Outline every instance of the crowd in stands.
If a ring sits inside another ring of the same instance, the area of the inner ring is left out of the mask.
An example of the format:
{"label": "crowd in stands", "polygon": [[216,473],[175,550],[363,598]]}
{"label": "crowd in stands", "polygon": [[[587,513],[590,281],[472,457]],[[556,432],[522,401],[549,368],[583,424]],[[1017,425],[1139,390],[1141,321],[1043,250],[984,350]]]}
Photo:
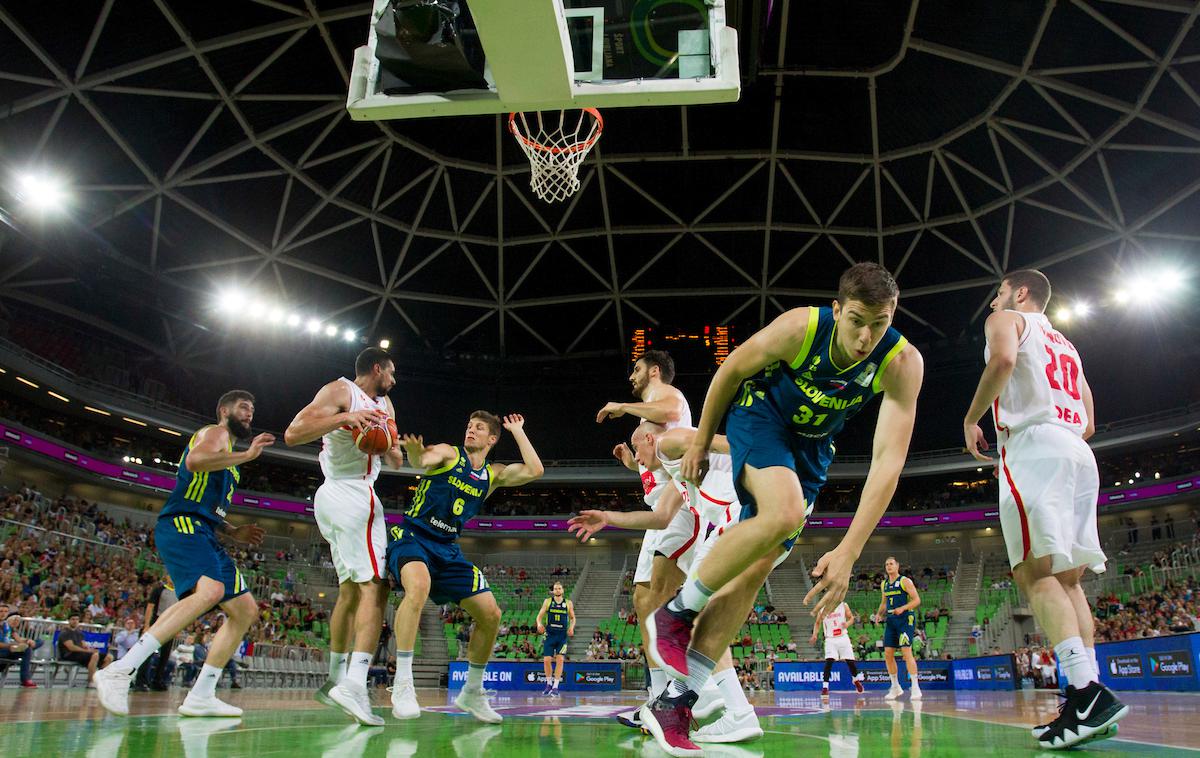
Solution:
{"label": "crowd in stands", "polygon": [[1200,630],[1200,585],[1194,577],[1176,582],[1167,582],[1164,587],[1129,599],[1124,603],[1113,593],[1096,599],[1097,620],[1095,633],[1097,641],[1107,642],[1160,636]]}
{"label": "crowd in stands", "polygon": [[[129,619],[141,630],[150,593],[162,581],[161,568],[153,559],[153,533],[146,527],[116,522],[90,501],[68,497],[37,504],[40,494],[27,486],[0,498],[0,550],[0,602],[15,609],[24,617],[64,621],[78,615],[83,623],[121,628]],[[268,557],[262,550],[234,550],[233,554],[250,582],[260,607],[260,621],[251,629],[250,643],[272,642],[308,646],[321,644],[314,630],[325,626],[327,612],[313,606],[309,599],[297,594],[294,574],[281,581],[256,570]],[[205,633],[215,633],[225,617],[219,610],[198,619],[183,635],[194,634],[202,642]]]}

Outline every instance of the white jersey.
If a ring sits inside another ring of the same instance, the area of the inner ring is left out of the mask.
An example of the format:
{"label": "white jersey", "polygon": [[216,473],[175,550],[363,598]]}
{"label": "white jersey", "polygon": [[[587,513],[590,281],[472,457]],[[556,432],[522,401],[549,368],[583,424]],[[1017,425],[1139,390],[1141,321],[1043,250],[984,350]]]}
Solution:
{"label": "white jersey", "polygon": [[845,636],[848,625],[850,612],[847,604],[843,602],[833,611],[827,614],[822,621],[823,629],[823,633],[826,641]]}
{"label": "white jersey", "polygon": [[[665,487],[671,479],[670,475],[661,468],[655,471],[650,470],[639,464],[639,472],[642,482],[645,503],[650,509],[655,509]],[[663,425],[667,430],[679,427],[692,427],[690,409],[686,398],[684,398],[682,414],[679,420],[674,422],[669,422]]]}
{"label": "white jersey", "polygon": [[[322,472],[327,480],[350,479],[360,479],[372,484],[377,479],[381,463],[381,455],[369,456],[358,449],[349,428],[343,427],[334,430],[323,436],[319,460]],[[377,409],[387,413],[387,403],[383,397],[371,398],[351,380],[343,377],[338,379],[349,387],[351,396],[350,411]]]}
{"label": "white jersey", "polygon": [[731,506],[737,502],[737,496],[733,485],[731,456],[727,454],[709,453],[709,468],[699,487],[684,480],[681,474],[681,459],[669,460],[656,450],[662,467],[675,483],[684,496],[686,504],[698,511],[707,522],[722,528],[729,520]]}
{"label": "white jersey", "polygon": [[[1021,316],[1025,323],[1019,344],[1016,364],[1008,382],[993,405],[993,415],[998,435],[1002,432],[1010,435],[1032,425],[1051,424],[1066,428],[1081,437],[1088,424],[1087,412],[1082,397],[1083,371],[1080,356],[1070,341],[1053,328],[1045,314],[1011,311]],[[990,351],[985,347],[985,360],[990,360]]]}

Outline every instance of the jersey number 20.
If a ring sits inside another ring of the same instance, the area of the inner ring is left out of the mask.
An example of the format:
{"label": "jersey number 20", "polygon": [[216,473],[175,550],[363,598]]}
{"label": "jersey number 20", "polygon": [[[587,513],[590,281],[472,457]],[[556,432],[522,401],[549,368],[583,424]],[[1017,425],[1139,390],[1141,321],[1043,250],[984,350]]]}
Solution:
{"label": "jersey number 20", "polygon": [[[1045,349],[1049,356],[1049,361],[1045,368],[1047,378],[1052,389],[1063,391],[1074,400],[1080,400],[1081,396],[1078,385],[1079,368],[1077,363],[1073,357],[1067,354],[1057,354],[1047,345]],[[1061,374],[1061,385],[1056,376],[1056,374]]]}

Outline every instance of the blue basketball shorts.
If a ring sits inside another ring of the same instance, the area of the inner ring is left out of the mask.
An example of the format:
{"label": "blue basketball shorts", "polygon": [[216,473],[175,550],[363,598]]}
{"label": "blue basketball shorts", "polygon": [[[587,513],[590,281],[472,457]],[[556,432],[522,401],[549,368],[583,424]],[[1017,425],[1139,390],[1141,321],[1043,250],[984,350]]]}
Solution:
{"label": "blue basketball shorts", "polygon": [[201,577],[206,577],[221,582],[224,586],[223,602],[249,592],[249,587],[226,550],[218,541],[212,525],[202,518],[181,514],[161,516],[156,524],[154,534],[156,548],[174,585],[177,596],[182,599],[190,595]]}

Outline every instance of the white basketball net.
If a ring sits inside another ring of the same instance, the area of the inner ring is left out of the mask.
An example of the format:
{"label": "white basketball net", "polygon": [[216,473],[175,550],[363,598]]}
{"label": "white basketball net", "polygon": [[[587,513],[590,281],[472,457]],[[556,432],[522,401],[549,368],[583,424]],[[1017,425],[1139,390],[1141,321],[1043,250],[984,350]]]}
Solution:
{"label": "white basketball net", "polygon": [[551,203],[562,200],[574,194],[580,187],[578,173],[580,165],[601,135],[603,128],[603,121],[597,109],[585,108],[577,111],[518,113],[510,113],[509,128],[531,164],[530,187],[541,200]]}

